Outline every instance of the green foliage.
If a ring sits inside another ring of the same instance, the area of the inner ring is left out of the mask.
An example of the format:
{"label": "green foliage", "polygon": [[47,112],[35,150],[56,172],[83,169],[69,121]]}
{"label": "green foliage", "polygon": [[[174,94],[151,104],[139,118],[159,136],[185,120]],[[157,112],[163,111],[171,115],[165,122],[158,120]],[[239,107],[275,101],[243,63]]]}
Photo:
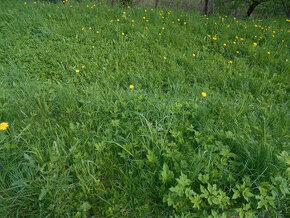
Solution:
{"label": "green foliage", "polygon": [[29,1],[7,1],[0,2],[0,122],[9,122],[9,129],[0,132],[0,215],[4,217],[167,217],[283,217],[290,213],[288,208],[290,168],[288,118],[289,37],[288,22],[284,18],[242,21],[229,16],[209,17],[162,9],[110,7],[101,3],[86,1],[80,4],[75,1],[55,4]]}

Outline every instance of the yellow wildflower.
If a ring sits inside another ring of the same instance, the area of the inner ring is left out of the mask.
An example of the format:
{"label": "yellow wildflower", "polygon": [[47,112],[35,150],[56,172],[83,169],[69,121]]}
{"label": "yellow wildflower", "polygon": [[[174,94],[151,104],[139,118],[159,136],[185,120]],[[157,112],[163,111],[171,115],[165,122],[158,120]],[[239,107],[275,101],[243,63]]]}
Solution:
{"label": "yellow wildflower", "polygon": [[1,124],[0,122],[0,129],[1,131],[5,131],[9,126],[10,125],[6,122],[2,122]]}
{"label": "yellow wildflower", "polygon": [[76,73],[79,73],[81,71],[78,69],[77,68]]}
{"label": "yellow wildflower", "polygon": [[233,61],[229,60],[231,61],[228,61],[228,64],[233,64]]}
{"label": "yellow wildflower", "polygon": [[196,57],[196,54],[193,53],[192,56],[195,57]]}
{"label": "yellow wildflower", "polygon": [[201,93],[202,97],[206,97],[207,95],[207,93],[205,92],[203,92]]}
{"label": "yellow wildflower", "polygon": [[255,43],[254,41],[253,46],[256,47],[257,45],[256,41]]}
{"label": "yellow wildflower", "polygon": [[129,86],[129,87],[131,90],[134,89],[134,85],[132,84],[130,85]]}

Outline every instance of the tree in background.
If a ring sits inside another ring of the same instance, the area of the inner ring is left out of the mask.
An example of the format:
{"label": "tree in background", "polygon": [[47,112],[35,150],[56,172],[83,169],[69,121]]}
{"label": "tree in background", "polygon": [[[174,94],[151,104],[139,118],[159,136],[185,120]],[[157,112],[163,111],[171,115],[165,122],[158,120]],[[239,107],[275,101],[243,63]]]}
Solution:
{"label": "tree in background", "polygon": [[271,1],[269,0],[251,0],[251,3],[247,11],[247,16],[250,17],[250,16],[253,12],[257,6],[264,2]]}
{"label": "tree in background", "polygon": [[207,15],[208,15],[208,12],[209,0],[205,0],[204,10],[204,14]]}
{"label": "tree in background", "polygon": [[158,6],[159,0],[155,0],[155,8],[159,7]]}
{"label": "tree in background", "polygon": [[283,4],[283,9],[285,13],[285,14],[289,19],[290,15],[290,0],[281,0],[282,6]]}

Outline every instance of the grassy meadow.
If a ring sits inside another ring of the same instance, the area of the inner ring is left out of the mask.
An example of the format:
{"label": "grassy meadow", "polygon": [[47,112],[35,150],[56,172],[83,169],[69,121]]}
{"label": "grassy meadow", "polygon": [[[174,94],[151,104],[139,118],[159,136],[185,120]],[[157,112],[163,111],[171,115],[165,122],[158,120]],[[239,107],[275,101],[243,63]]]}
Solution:
{"label": "grassy meadow", "polygon": [[0,217],[225,217],[287,217],[289,213],[289,180],[290,176],[289,135],[289,22],[286,18],[258,20],[239,20],[233,17],[221,16],[204,17],[197,13],[190,13],[163,8],[130,8],[114,7],[90,1],[83,1],[80,5],[75,1],[60,4],[14,0],[0,0]]}

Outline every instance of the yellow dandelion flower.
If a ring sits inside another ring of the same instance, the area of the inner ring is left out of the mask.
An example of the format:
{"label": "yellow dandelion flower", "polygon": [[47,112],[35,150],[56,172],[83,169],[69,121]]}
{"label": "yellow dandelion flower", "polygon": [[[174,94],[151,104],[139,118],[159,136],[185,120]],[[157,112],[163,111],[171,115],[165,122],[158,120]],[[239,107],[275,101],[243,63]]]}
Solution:
{"label": "yellow dandelion flower", "polygon": [[236,36],[234,37],[237,39],[240,37]]}
{"label": "yellow dandelion flower", "polygon": [[162,30],[165,30],[165,27],[162,27]]}
{"label": "yellow dandelion flower", "polygon": [[238,54],[240,54],[240,52],[238,51],[235,52]]}
{"label": "yellow dandelion flower", "polygon": [[126,34],[123,32],[120,34],[123,36]]}
{"label": "yellow dandelion flower", "polygon": [[196,54],[193,53],[192,56],[195,57],[196,57]]}
{"label": "yellow dandelion flower", "polygon": [[186,22],[182,23],[185,25],[188,23]]}
{"label": "yellow dandelion flower", "polygon": [[225,43],[222,45],[225,47],[228,45]]}
{"label": "yellow dandelion flower", "polygon": [[37,4],[37,2],[35,1],[32,3]]}
{"label": "yellow dandelion flower", "polygon": [[142,17],[144,21],[146,18],[145,16]]}
{"label": "yellow dandelion flower", "polygon": [[178,17],[177,21],[180,22],[180,19]]}
{"label": "yellow dandelion flower", "polygon": [[131,90],[134,89],[134,85],[132,84],[130,85],[129,86],[129,87]]}
{"label": "yellow dandelion flower", "polygon": [[288,62],[288,59],[284,60],[287,62]]}
{"label": "yellow dandelion flower", "polygon": [[84,31],[85,29],[85,27],[84,27],[80,30]]}
{"label": "yellow dandelion flower", "polygon": [[123,11],[123,15],[127,14],[125,13],[127,12]]}
{"label": "yellow dandelion flower", "polygon": [[207,93],[205,92],[203,92],[201,93],[202,97],[206,97],[207,95]]}
{"label": "yellow dandelion flower", "polygon": [[148,26],[146,26],[145,29],[148,30]]}
{"label": "yellow dandelion flower", "polygon": [[28,2],[24,2],[24,5],[28,4],[26,3]]}
{"label": "yellow dandelion flower", "polygon": [[121,20],[119,19],[115,20],[118,22]]}
{"label": "yellow dandelion flower", "polygon": [[84,69],[85,67],[85,65],[82,65],[81,68]]}
{"label": "yellow dandelion flower", "polygon": [[233,64],[233,61],[229,60],[231,61],[228,61],[228,64]]}
{"label": "yellow dandelion flower", "polygon": [[92,27],[89,27],[89,30],[92,30]]}
{"label": "yellow dandelion flower", "polygon": [[135,22],[133,18],[131,21],[133,24]]}
{"label": "yellow dandelion flower", "polygon": [[233,44],[237,44],[236,40],[235,42],[234,40]]}
{"label": "yellow dandelion flower", "polygon": [[99,34],[100,33],[97,29],[96,33]]}
{"label": "yellow dandelion flower", "polygon": [[78,69],[77,68],[76,73],[79,73],[81,71]]}
{"label": "yellow dandelion flower", "polygon": [[269,51],[266,53],[269,55],[272,53]]}
{"label": "yellow dandelion flower", "polygon": [[244,41],[244,38],[240,38],[241,41]]}
{"label": "yellow dandelion flower", "polygon": [[256,47],[257,45],[256,41],[255,43],[254,41],[253,46]]}
{"label": "yellow dandelion flower", "polygon": [[217,37],[215,36],[212,37],[213,40],[217,40]]}
{"label": "yellow dandelion flower", "polygon": [[167,60],[167,57],[165,56],[162,58],[165,60]]}
{"label": "yellow dandelion flower", "polygon": [[5,131],[9,126],[10,125],[6,122],[2,122],[1,124],[0,122],[0,129],[1,131]]}
{"label": "yellow dandelion flower", "polygon": [[129,9],[132,7],[129,5],[126,7]]}

